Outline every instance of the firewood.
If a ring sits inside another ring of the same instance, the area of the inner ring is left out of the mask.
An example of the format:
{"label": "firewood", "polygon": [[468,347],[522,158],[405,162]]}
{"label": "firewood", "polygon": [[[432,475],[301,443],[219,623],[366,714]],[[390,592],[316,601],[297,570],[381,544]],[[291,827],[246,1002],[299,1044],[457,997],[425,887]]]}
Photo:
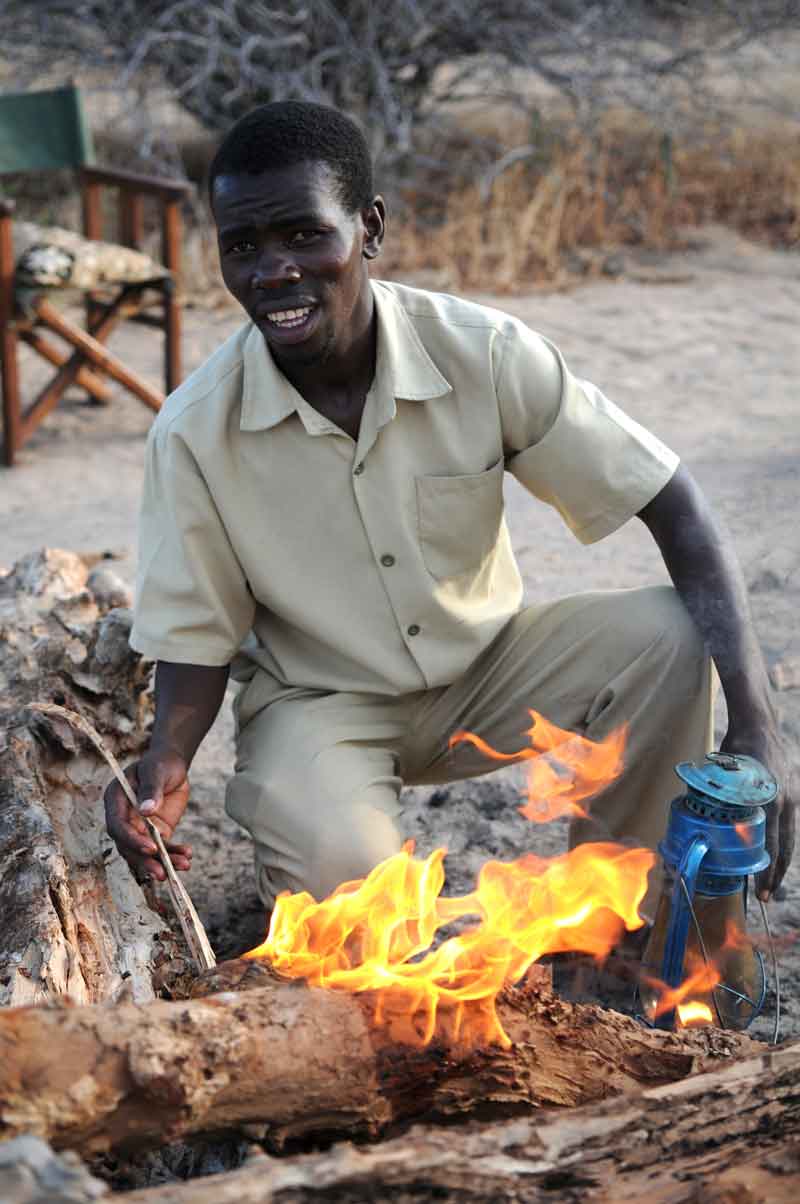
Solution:
{"label": "firewood", "polygon": [[125,1197],[129,1204],[306,1204],[323,1199],[329,1204],[385,1204],[386,1200],[546,1204],[569,1201],[600,1204],[795,1204],[800,1180],[800,1042],[670,1084],[646,1089],[636,1096],[583,1106],[569,1111],[541,1111],[494,1124],[468,1124],[457,1129],[415,1126],[404,1135],[371,1147],[342,1143],[325,1152],[282,1158],[254,1156],[239,1170],[187,1183],[134,1191]]}
{"label": "firewood", "polygon": [[176,941],[163,919],[153,911],[105,832],[101,792],[109,777],[107,764],[57,716],[38,714],[29,707],[34,702],[65,704],[90,718],[117,757],[134,757],[143,749],[152,708],[148,693],[149,667],[128,645],[131,614],[122,608],[104,612],[87,587],[88,565],[72,553],[48,550],[23,558],[0,582],[0,884],[0,1006],[44,1002],[67,995],[80,1004],[126,997],[142,1002],[154,998],[153,973],[156,965],[171,966],[179,956]]}
{"label": "firewood", "polygon": [[413,1118],[463,1118],[473,1114],[496,1117],[545,1105],[576,1106],[648,1086],[679,1080],[720,1060],[751,1053],[757,1046],[744,1036],[708,1028],[672,1034],[653,1031],[621,1014],[559,1000],[534,985],[508,989],[499,1000],[498,1015],[513,1044],[508,1050],[492,1046],[469,1051],[439,1039],[422,1048],[394,1043],[375,1021],[373,1000],[274,980],[266,970],[257,989],[228,991],[183,1002],[156,1001],[144,1009],[128,1004],[115,1006],[28,1008],[0,1011],[0,1139],[31,1131],[59,1147],[88,1153],[250,1125],[261,1125],[274,1146],[317,1135],[376,1137]]}

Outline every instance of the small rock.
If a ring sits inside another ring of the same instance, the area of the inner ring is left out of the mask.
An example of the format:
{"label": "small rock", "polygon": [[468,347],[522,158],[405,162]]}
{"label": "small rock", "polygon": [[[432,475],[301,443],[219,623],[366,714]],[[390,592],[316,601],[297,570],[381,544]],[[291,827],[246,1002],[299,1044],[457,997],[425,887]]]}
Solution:
{"label": "small rock", "polygon": [[622,252],[614,252],[604,257],[601,267],[602,274],[609,277],[616,278],[624,275],[627,267],[625,257]]}
{"label": "small rock", "polygon": [[769,671],[770,680],[775,690],[780,691],[792,690],[800,687],[800,656],[791,656],[775,663]]}
{"label": "small rock", "polygon": [[3,1204],[87,1204],[108,1195],[108,1186],[89,1173],[75,1152],[55,1153],[46,1142],[33,1135],[24,1135],[0,1143],[0,1177]]}
{"label": "small rock", "polygon": [[93,653],[95,661],[102,666],[112,668],[123,665],[128,657],[135,655],[129,647],[129,636],[132,625],[132,614],[128,608],[116,608],[109,611],[100,622],[98,634]]}
{"label": "small rock", "polygon": [[760,561],[755,574],[749,583],[749,588],[752,593],[759,593],[784,588],[800,563],[800,559],[797,554],[786,548],[776,547]]}
{"label": "small rock", "polygon": [[87,584],[98,605],[104,608],[113,608],[117,607],[128,608],[133,604],[133,592],[126,582],[112,570],[104,566],[99,566],[92,569],[87,580]]}

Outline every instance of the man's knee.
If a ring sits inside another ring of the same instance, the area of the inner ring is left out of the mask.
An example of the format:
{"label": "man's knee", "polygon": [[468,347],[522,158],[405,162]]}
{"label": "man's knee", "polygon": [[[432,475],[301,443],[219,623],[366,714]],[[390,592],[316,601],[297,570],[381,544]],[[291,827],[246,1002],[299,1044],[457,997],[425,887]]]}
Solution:
{"label": "man's knee", "polygon": [[676,590],[668,585],[648,590],[647,606],[652,607],[652,621],[662,644],[676,671],[683,671],[690,675],[701,673],[708,659],[708,650],[697,626]]}
{"label": "man's knee", "polygon": [[611,620],[620,633],[642,651],[651,647],[660,649],[664,658],[686,665],[702,665],[708,656],[702,636],[676,590],[668,585],[626,591],[609,599]]}
{"label": "man's knee", "polygon": [[[296,769],[282,773],[278,764],[255,771],[239,770],[227,785],[226,812],[250,833],[255,843],[256,870],[259,893],[269,907],[279,891],[307,891],[320,900],[343,882],[365,877],[377,864],[402,848],[402,837],[394,821],[399,811],[398,788],[393,779],[365,782],[337,792],[324,788],[316,774],[299,775]],[[347,766],[341,766],[343,773],[337,776],[340,788],[348,784]]]}
{"label": "man's knee", "polygon": [[316,822],[309,816],[309,824],[301,838],[282,848],[275,847],[277,842],[265,843],[255,840],[256,877],[259,892],[267,907],[271,906],[278,893],[287,890],[293,893],[306,891],[319,901],[327,897],[343,883],[365,878],[376,866],[398,851],[402,845],[402,838],[391,816],[373,807],[356,805],[346,813],[328,817],[329,822]]}
{"label": "man's knee", "polygon": [[345,814],[329,816],[330,821],[316,826],[307,856],[308,889],[319,899],[326,896],[342,883],[366,877],[377,865],[399,851],[402,846],[402,837],[391,815],[367,803],[354,803]]}

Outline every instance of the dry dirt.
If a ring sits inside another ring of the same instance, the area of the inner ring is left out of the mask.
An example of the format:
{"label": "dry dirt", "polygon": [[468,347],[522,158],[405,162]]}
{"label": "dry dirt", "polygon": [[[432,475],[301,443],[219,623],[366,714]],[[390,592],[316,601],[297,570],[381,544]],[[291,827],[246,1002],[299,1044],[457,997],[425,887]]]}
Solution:
{"label": "dry dirt", "polygon": [[[697,231],[692,247],[679,255],[628,255],[624,277],[559,292],[536,292],[512,298],[480,297],[518,315],[559,344],[570,363],[677,450],[701,482],[734,535],[749,587],[755,620],[770,667],[800,658],[800,634],[796,620],[800,598],[800,455],[797,391],[800,359],[796,330],[800,295],[799,256],[759,249],[722,230]],[[0,566],[45,543],[82,552],[114,551],[119,557],[114,567],[126,580],[133,578],[137,503],[149,413],[135,401],[121,395],[109,408],[93,408],[76,399],[62,404],[24,450],[14,470],[0,470]],[[195,844],[195,865],[186,881],[219,954],[239,951],[262,937],[263,921],[253,888],[248,840],[223,813],[224,782],[232,766],[231,723],[227,706],[192,767],[193,805],[181,833]],[[480,863],[489,856],[510,859],[529,847],[546,854],[563,848],[565,830],[557,824],[535,829],[515,812],[522,785],[518,771],[508,770],[441,790],[408,790],[404,825],[423,853],[443,842],[448,848],[449,889],[467,890]],[[635,522],[591,549],[578,546],[556,517],[509,480],[508,517],[529,598],[538,600],[590,588],[634,586],[664,580],[665,572],[645,529]],[[797,857],[786,879],[786,897],[769,907],[779,943],[784,1004],[783,1035],[800,1036],[800,870]],[[241,322],[235,311],[195,308],[185,314],[187,367],[195,367]],[[117,335],[110,345],[155,381],[159,373],[159,342],[136,327]],[[777,694],[785,733],[796,751],[800,738],[800,687]],[[756,1035],[766,1035],[769,1026],[761,1020]]]}

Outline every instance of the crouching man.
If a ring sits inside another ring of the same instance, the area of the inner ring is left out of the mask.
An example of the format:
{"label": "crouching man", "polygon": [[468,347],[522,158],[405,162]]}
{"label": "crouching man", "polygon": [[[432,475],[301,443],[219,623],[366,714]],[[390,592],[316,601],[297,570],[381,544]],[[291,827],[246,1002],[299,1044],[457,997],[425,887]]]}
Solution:
{"label": "crouching man", "polygon": [[[155,724],[149,749],[128,771],[142,811],[157,823],[180,870],[190,867],[191,849],[172,838],[188,800],[190,763],[221,706],[230,672],[238,682],[236,768],[227,792],[226,809],[253,837],[258,890],[268,909],[279,891],[308,890],[319,899],[398,850],[401,786],[465,778],[497,768],[470,743],[447,748],[453,731],[468,728],[504,754],[522,749],[531,707],[562,727],[599,741],[624,722],[629,726],[624,772],[592,804],[592,821],[573,826],[572,841],[608,836],[656,846],[675,790],[674,763],[701,759],[709,747],[712,659],[725,692],[730,724],[722,748],[761,759],[782,784],[778,804],[770,809],[771,866],[758,881],[763,898],[777,887],[792,856],[793,818],[785,757],[736,559],[692,477],[673,453],[588,383],[574,378],[556,347],[509,315],[464,300],[371,279],[368,269],[384,242],[385,204],[374,190],[369,152],[357,127],[337,111],[296,101],[262,106],[240,120],[223,141],[211,166],[211,198],[224,281],[249,318],[167,401],[148,439],[132,646],[157,662]],[[526,608],[503,514],[504,472],[557,511],[583,544],[602,539],[634,516],[648,526],[675,586],[585,594]],[[106,793],[108,831],[137,875],[164,876],[141,818],[113,783]]]}

